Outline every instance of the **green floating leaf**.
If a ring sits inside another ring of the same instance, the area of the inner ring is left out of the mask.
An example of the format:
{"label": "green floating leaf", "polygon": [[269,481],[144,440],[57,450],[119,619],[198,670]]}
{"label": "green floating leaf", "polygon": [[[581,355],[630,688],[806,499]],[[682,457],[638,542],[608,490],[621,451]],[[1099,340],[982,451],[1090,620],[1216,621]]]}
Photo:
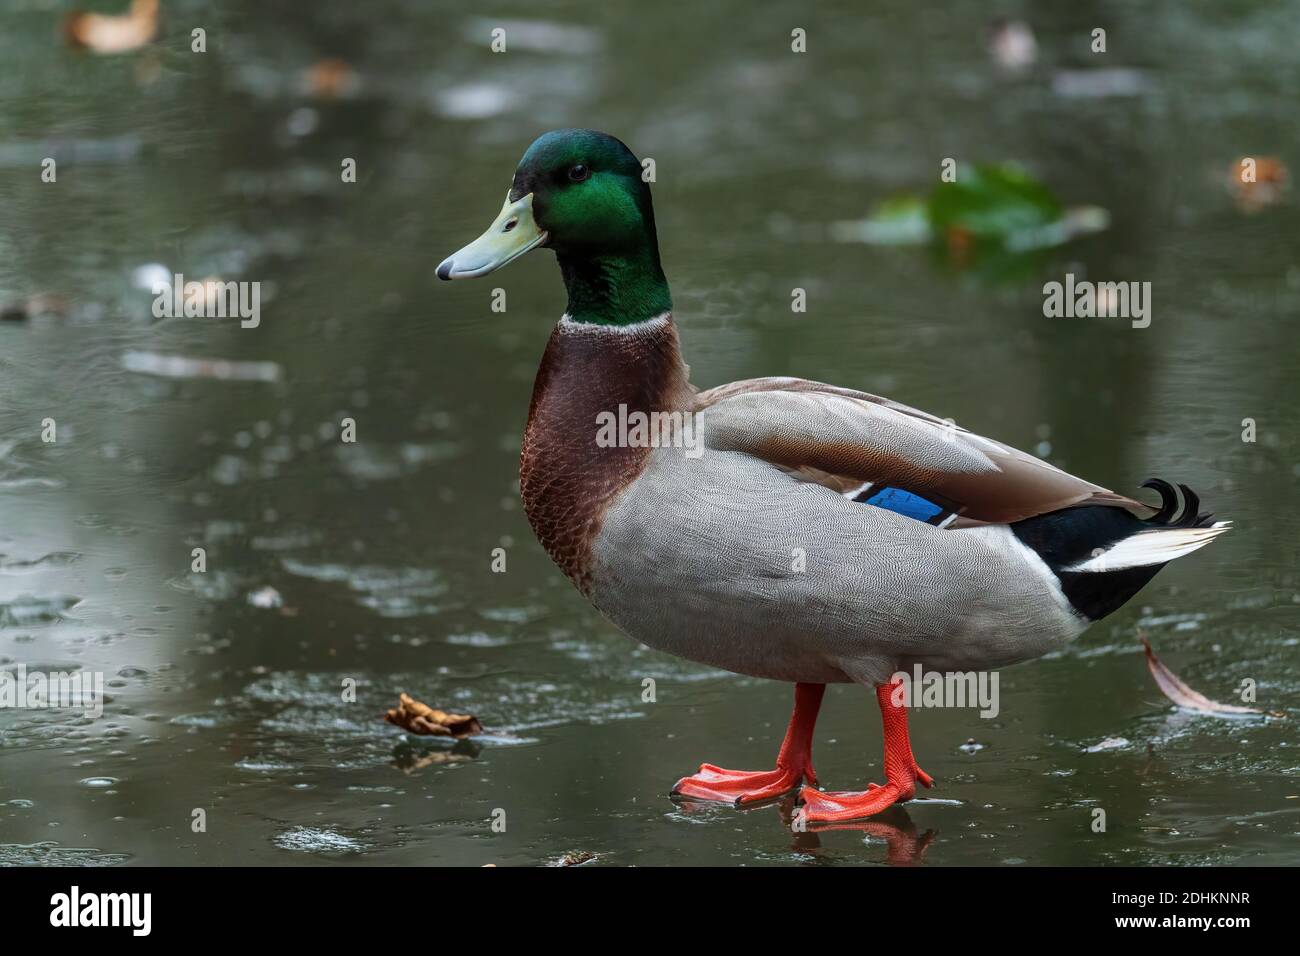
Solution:
{"label": "green floating leaf", "polygon": [[1009,252],[1018,253],[1061,245],[1077,237],[1106,229],[1109,224],[1109,213],[1100,207],[1064,208],[1050,190],[1015,166],[1007,164],[989,166],[977,165],[964,168],[956,182],[939,184],[928,197],[900,196],[884,201],[864,220],[834,223],[831,230],[832,239],[847,242],[863,242],[875,245],[922,245],[943,238],[999,246]]}
{"label": "green floating leaf", "polygon": [[960,173],[956,182],[939,184],[931,194],[928,205],[930,224],[936,229],[960,229],[979,239],[1001,238],[1023,230],[1041,228],[1061,217],[1061,206],[1049,190],[1014,166],[971,166]]}

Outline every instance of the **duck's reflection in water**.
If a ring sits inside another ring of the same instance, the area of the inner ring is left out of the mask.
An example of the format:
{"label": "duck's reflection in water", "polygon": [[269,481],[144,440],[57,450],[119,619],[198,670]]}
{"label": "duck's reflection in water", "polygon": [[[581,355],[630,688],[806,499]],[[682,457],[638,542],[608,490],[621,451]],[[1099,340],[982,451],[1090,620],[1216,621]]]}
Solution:
{"label": "duck's reflection in water", "polygon": [[[926,851],[937,836],[937,830],[929,829],[920,834],[903,805],[896,804],[867,819],[834,823],[795,821],[800,808],[797,792],[792,792],[779,798],[745,807],[746,812],[761,812],[774,804],[782,824],[792,835],[792,849],[801,854],[821,850],[822,844],[819,834],[837,830],[856,830],[873,839],[884,842],[886,851],[883,863],[899,866],[921,865]],[[679,812],[687,814],[717,814],[720,809],[719,803],[673,798]]]}
{"label": "duck's reflection in water", "polygon": [[937,835],[937,831],[929,829],[919,834],[916,826],[902,805],[897,804],[874,816],[863,820],[828,823],[803,821],[800,817],[796,794],[790,794],[778,801],[778,809],[783,823],[793,833],[793,846],[797,851],[806,852],[822,848],[819,833],[837,830],[856,830],[886,844],[885,864],[901,866],[919,865],[923,861],[924,854]]}

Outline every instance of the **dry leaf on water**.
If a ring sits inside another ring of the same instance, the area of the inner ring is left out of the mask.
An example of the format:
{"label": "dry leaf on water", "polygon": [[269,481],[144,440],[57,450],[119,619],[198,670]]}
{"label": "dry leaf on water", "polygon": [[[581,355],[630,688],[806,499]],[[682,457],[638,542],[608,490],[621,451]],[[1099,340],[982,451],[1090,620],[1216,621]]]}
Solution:
{"label": "dry leaf on water", "polygon": [[1142,635],[1141,640],[1145,649],[1146,661],[1158,687],[1175,704],[1185,709],[1213,715],[1232,715],[1251,714],[1284,717],[1285,714],[1238,705],[1222,704],[1207,698],[1187,685],[1163,664],[1155,654],[1146,636]]}
{"label": "dry leaf on water", "polygon": [[399,707],[387,711],[384,716],[385,720],[412,733],[420,735],[449,736],[460,739],[482,732],[483,728],[476,716],[452,714],[430,707],[404,693],[400,693]]}
{"label": "dry leaf on water", "polygon": [[126,15],[115,16],[79,11],[68,14],[64,22],[64,33],[70,45],[101,54],[115,54],[133,51],[153,41],[158,34],[159,18],[159,0],[133,0]]}
{"label": "dry leaf on water", "polygon": [[1229,172],[1227,185],[1239,209],[1246,213],[1255,213],[1280,201],[1287,190],[1289,183],[1288,171],[1281,159],[1271,156],[1244,157],[1234,162]]}
{"label": "dry leaf on water", "polygon": [[304,72],[300,85],[306,94],[320,99],[337,99],[348,95],[356,89],[358,82],[357,74],[346,61],[340,58],[326,58],[315,63]]}

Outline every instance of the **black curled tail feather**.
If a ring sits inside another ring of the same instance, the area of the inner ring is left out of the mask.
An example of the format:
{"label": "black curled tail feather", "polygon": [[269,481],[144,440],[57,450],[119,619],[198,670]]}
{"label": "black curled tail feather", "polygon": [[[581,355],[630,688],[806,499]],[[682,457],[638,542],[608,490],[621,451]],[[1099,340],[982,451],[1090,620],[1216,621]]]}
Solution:
{"label": "black curled tail feather", "polygon": [[[1010,527],[1019,540],[1038,554],[1058,578],[1065,595],[1077,612],[1094,622],[1119,608],[1141,589],[1164,565],[1156,564],[1105,571],[1071,571],[1066,569],[1084,562],[1118,542],[1138,533],[1159,529],[1207,527],[1213,524],[1212,515],[1200,512],[1199,496],[1186,485],[1173,485],[1161,479],[1150,478],[1141,486],[1159,492],[1161,505],[1151,517],[1140,519],[1123,507],[1110,505],[1082,505],[1069,507],[1013,523]],[[1180,512],[1179,490],[1182,496]]]}
{"label": "black curled tail feather", "polygon": [[1149,478],[1140,487],[1157,490],[1161,497],[1161,507],[1155,514],[1144,520],[1145,524],[1167,527],[1207,527],[1213,524],[1213,514],[1199,512],[1200,503],[1198,495],[1186,485],[1181,483],[1177,485],[1183,496],[1183,512],[1175,518],[1179,503],[1178,494],[1170,483],[1158,478]]}

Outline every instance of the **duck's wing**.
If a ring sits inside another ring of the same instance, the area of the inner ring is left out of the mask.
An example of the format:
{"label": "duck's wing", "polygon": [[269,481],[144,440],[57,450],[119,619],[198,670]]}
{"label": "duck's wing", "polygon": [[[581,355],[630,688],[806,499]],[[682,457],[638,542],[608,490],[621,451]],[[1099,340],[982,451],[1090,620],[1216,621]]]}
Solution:
{"label": "duck's wing", "polygon": [[1156,509],[1072,475],[1026,453],[971,432],[953,422],[868,393],[795,378],[765,378],[742,381],[697,393],[695,407],[708,448],[741,452],[763,460],[803,480],[825,485],[854,499],[903,511],[946,528],[986,523],[1009,523],[1080,504],[1123,507],[1144,518]]}

